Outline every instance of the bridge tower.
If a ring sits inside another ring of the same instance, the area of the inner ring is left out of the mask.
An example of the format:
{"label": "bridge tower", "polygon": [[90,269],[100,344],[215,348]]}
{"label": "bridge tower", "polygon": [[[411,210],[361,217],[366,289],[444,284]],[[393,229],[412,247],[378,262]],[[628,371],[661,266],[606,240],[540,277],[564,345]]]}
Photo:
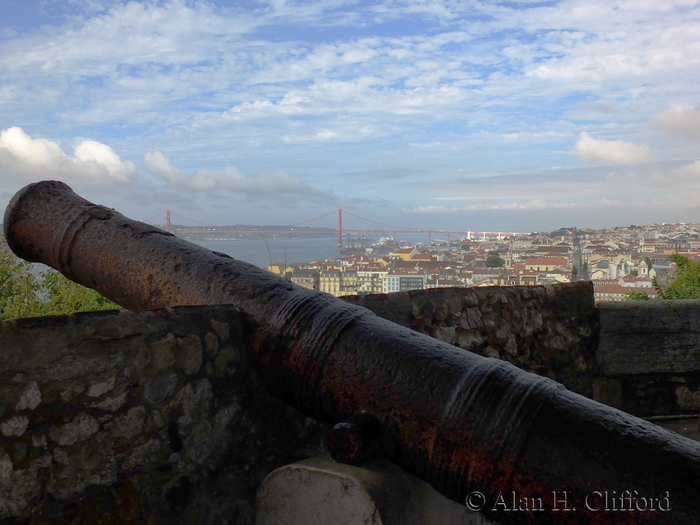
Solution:
{"label": "bridge tower", "polygon": [[173,233],[173,229],[171,221],[171,211],[168,209],[166,209],[165,224],[165,231],[169,233]]}
{"label": "bridge tower", "polygon": [[342,209],[338,209],[338,226],[337,228],[338,232],[337,243],[339,247],[342,246]]}

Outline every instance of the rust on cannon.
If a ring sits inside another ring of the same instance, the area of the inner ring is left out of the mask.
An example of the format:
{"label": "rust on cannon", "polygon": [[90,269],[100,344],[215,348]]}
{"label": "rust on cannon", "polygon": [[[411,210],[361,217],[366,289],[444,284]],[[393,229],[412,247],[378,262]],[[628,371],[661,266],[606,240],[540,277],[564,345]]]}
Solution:
{"label": "rust on cannon", "polygon": [[[250,318],[250,355],[257,372],[271,393],[312,416],[334,424],[339,458],[362,459],[365,448],[381,447],[381,453],[430,483],[447,497],[480,511],[497,523],[648,523],[687,524],[700,522],[700,447],[694,442],[642,420],[573,393],[551,380],[523,371],[503,361],[481,357],[377,317],[369,311],[326,294],[302,288],[251,265],[205,249],[80,198],[64,183],[48,181],[27,186],[13,198],[5,214],[4,227],[9,246],[24,259],[48,264],[75,281],[95,289],[126,308],[141,309],[187,305],[232,304]],[[366,413],[370,426],[357,425]]]}

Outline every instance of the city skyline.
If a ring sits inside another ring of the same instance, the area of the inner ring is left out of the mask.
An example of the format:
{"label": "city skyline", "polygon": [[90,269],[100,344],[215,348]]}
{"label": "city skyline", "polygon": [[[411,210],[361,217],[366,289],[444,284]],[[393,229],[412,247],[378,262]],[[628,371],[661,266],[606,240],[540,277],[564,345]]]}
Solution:
{"label": "city skyline", "polygon": [[285,2],[163,1],[131,2],[31,0],[0,5],[0,111],[0,206],[4,207],[15,192],[30,181],[62,179],[82,195],[141,221],[167,207],[210,224],[293,224],[339,207],[384,223],[429,229],[508,231],[551,231],[563,226],[598,227],[659,222],[700,222],[700,119],[700,1],[481,1]]}
{"label": "city skyline", "polygon": [[[582,232],[622,229],[631,227],[642,230],[665,225],[691,226],[699,223],[684,221],[663,221],[651,223],[617,224],[596,228],[562,224],[546,230],[506,230],[455,228],[423,228],[419,226],[408,227],[397,224],[392,225],[379,222],[347,212],[341,209],[333,210],[320,216],[297,223],[259,224],[242,223],[230,224],[212,224],[204,223],[195,218],[184,216],[167,209],[155,216],[147,218],[145,222],[167,229],[171,228],[175,234],[208,231],[236,233],[253,233],[257,231],[268,233],[303,234],[327,233],[335,237],[339,231],[359,235],[363,233],[384,235],[389,234],[434,234],[438,235],[442,232],[456,237],[460,234],[480,235],[485,233],[495,235],[500,233],[505,236],[555,233],[564,230],[574,230]],[[338,223],[338,212],[342,212],[342,221]]]}

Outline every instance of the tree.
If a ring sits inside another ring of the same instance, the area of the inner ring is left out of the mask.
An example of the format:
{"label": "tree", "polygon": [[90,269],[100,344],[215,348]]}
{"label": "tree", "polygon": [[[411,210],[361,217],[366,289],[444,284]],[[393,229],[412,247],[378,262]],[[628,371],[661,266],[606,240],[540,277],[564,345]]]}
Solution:
{"label": "tree", "polygon": [[643,300],[647,301],[652,299],[652,297],[647,294],[643,292],[634,291],[630,291],[625,294],[625,300]]}
{"label": "tree", "polygon": [[[684,256],[677,254],[673,254],[669,256],[669,260],[676,264],[675,277],[669,282],[664,284],[660,283],[656,277],[652,278],[652,284],[658,293],[656,298],[663,299],[700,299],[700,262],[693,261]],[[650,298],[646,293],[632,292],[625,295],[627,300],[649,300]]]}
{"label": "tree", "polygon": [[37,266],[15,257],[2,237],[0,241],[0,319],[9,319],[23,317],[33,317],[73,313],[79,311],[90,311],[121,308],[94,290],[85,287],[71,281],[53,269],[38,270]]}
{"label": "tree", "polygon": [[669,260],[676,264],[676,277],[665,287],[659,286],[654,279],[653,283],[659,292],[659,298],[664,299],[696,299],[700,298],[700,262],[693,261],[684,256],[677,254],[673,254],[669,256]]}
{"label": "tree", "polygon": [[567,228],[563,227],[555,231],[549,232],[549,237],[555,239],[553,238],[563,237],[567,237],[571,236],[571,228]]}
{"label": "tree", "polygon": [[485,263],[486,267],[503,267],[505,264],[505,260],[499,256],[499,254],[495,251],[488,251],[486,261]]}
{"label": "tree", "polygon": [[113,309],[120,309],[121,307],[94,290],[78,284],[70,280],[55,270],[50,270],[43,276],[42,289],[47,299],[43,306],[41,315],[52,315],[69,313],[81,311],[93,311]]}
{"label": "tree", "polygon": [[39,293],[39,281],[33,272],[31,264],[18,258],[11,252],[2,237],[0,244],[0,317],[4,319],[29,315],[37,308],[41,301]]}

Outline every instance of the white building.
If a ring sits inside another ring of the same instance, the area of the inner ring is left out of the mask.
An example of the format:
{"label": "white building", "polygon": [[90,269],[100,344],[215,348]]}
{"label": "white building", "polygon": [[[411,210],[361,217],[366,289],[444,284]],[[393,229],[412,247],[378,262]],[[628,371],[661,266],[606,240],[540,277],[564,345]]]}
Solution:
{"label": "white building", "polygon": [[393,269],[388,272],[386,279],[386,293],[390,293],[406,291],[410,290],[423,289],[426,287],[427,275],[423,270],[407,269]]}

